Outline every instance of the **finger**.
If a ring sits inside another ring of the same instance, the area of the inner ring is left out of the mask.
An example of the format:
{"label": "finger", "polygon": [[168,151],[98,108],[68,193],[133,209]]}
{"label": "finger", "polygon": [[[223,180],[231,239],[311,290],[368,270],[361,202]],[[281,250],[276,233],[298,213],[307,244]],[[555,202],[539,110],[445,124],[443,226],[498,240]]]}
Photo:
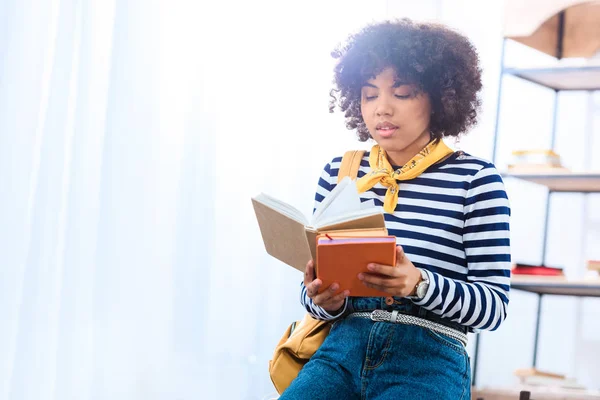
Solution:
{"label": "finger", "polygon": [[365,273],[362,273],[358,275],[358,277],[363,283],[367,283],[376,285],[381,286],[391,286],[391,279],[387,277],[382,277],[378,275],[369,274]]}
{"label": "finger", "polygon": [[320,288],[322,284],[322,280],[316,279],[307,285],[305,285],[307,289],[307,294],[310,298],[314,298],[317,295]]}
{"label": "finger", "polygon": [[398,265],[394,266],[390,266],[378,264],[368,264],[367,269],[372,272],[377,274],[389,277],[398,277],[402,275],[402,272]]}
{"label": "finger", "polygon": [[398,245],[396,247],[396,265],[398,265],[404,262],[405,256],[404,250],[403,250],[402,246]]}
{"label": "finger", "polygon": [[349,296],[350,292],[349,290],[346,290],[342,292],[330,298],[331,299],[321,306],[326,309],[339,309],[344,303],[345,299]]}
{"label": "finger", "polygon": [[305,269],[304,278],[304,285],[307,286],[315,279],[314,272],[314,264],[313,260],[309,260],[307,264]]}
{"label": "finger", "polygon": [[339,285],[336,283],[331,284],[327,289],[316,295],[313,299],[314,302],[318,304],[324,303],[329,301],[330,299],[334,297],[335,293],[339,290]]}
{"label": "finger", "polygon": [[390,287],[382,285],[375,284],[363,281],[362,283],[366,286],[366,287],[375,289],[383,292],[390,293],[389,288],[390,290]]}
{"label": "finger", "polygon": [[337,302],[341,302],[345,300],[345,298],[349,296],[350,292],[349,290],[346,290],[341,293],[336,295],[331,298],[331,301],[337,303]]}

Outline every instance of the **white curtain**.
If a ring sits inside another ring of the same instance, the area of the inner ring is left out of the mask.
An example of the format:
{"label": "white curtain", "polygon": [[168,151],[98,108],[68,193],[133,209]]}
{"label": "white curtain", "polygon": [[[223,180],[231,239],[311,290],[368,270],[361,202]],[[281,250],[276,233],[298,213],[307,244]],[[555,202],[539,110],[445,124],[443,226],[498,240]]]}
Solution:
{"label": "white curtain", "polygon": [[[42,2],[2,1],[3,26],[0,119],[2,166],[2,251],[0,365],[0,398],[7,399],[164,398],[168,388],[159,372],[167,372],[175,330],[173,326],[177,274],[175,256],[179,251],[176,238],[185,226],[176,201],[191,183],[177,179],[184,159],[197,180],[202,178],[190,156],[186,159],[182,151],[185,134],[179,121],[172,131],[165,130],[172,106],[163,112],[162,102],[173,100],[159,70],[163,65],[159,32],[161,5],[155,2],[127,2],[66,0]],[[192,220],[198,213],[191,212],[184,218]]]}
{"label": "white curtain", "polygon": [[326,161],[350,148],[362,147],[344,127],[342,115],[327,113],[333,62],[328,52],[352,30],[366,22],[386,17],[386,1],[228,2],[113,0],[0,1],[0,186],[0,400],[78,399],[267,399],[274,393],[267,372],[268,359],[285,326],[303,314],[298,301],[299,273],[266,256],[249,198],[261,191],[277,196],[310,214],[317,179]]}

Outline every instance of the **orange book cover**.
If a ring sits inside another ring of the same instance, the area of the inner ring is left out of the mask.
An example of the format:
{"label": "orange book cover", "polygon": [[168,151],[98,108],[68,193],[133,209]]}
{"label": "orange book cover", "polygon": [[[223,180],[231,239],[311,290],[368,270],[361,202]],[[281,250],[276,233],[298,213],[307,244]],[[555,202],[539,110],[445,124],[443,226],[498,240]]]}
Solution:
{"label": "orange book cover", "polygon": [[383,297],[390,295],[386,293],[366,286],[358,278],[359,273],[370,273],[366,266],[370,263],[376,263],[386,265],[396,265],[396,238],[392,236],[366,237],[340,236],[330,234],[328,235],[318,235],[316,247],[317,258],[316,263],[316,275],[323,283],[321,291],[329,287],[332,283],[337,282],[340,286],[339,293],[345,290],[350,290],[350,296],[369,297]]}

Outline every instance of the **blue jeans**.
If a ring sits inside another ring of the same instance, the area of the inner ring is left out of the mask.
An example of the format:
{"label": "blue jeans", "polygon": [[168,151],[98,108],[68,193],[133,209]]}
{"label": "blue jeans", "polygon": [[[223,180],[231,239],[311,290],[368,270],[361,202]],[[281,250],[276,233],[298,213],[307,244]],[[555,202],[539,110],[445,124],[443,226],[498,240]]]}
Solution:
{"label": "blue jeans", "polygon": [[[335,400],[364,399],[449,400],[470,399],[470,368],[469,359],[465,349],[459,341],[425,328],[409,325],[372,321],[366,318],[346,317],[333,323],[330,333],[320,348],[305,366],[287,390],[281,395],[280,400],[311,399]],[[350,311],[370,311],[374,309],[397,310],[402,313],[438,319],[406,299],[395,298],[394,304],[387,305],[383,298],[350,298]],[[455,325],[444,321],[447,326]]]}

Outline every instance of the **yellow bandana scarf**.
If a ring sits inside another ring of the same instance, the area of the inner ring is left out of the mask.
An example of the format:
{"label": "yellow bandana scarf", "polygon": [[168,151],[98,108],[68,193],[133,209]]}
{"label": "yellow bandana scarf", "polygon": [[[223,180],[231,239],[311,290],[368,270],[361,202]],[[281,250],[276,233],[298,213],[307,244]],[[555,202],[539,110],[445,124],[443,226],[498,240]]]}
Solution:
{"label": "yellow bandana scarf", "polygon": [[442,140],[434,139],[416,155],[402,167],[394,171],[391,165],[387,159],[385,151],[378,145],[373,146],[370,153],[369,161],[371,172],[357,180],[357,188],[360,193],[365,192],[373,187],[378,183],[388,187],[385,197],[384,204],[384,210],[389,213],[393,213],[398,202],[398,196],[399,186],[397,181],[408,180],[415,178],[424,172],[427,168],[454,152]]}

